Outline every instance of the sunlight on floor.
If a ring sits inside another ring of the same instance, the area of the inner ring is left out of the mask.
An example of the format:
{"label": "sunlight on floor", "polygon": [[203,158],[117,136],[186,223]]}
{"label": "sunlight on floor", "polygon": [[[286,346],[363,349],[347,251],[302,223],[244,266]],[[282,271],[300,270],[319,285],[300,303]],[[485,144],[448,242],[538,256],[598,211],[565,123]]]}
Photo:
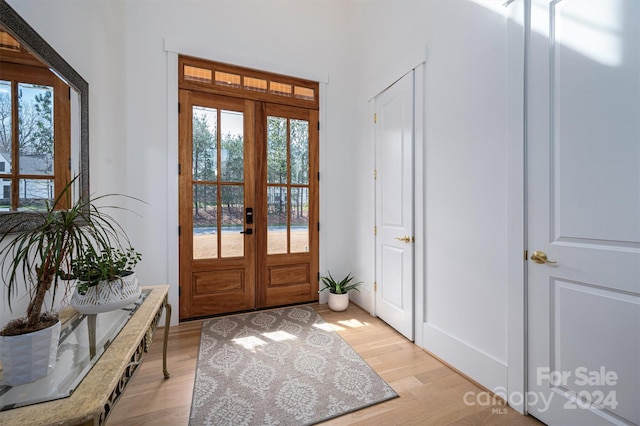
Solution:
{"label": "sunlight on floor", "polygon": [[369,323],[364,322],[364,323],[360,321],[355,319],[350,319],[352,320],[347,320],[337,321],[341,324],[347,326],[351,328],[357,328],[365,326],[369,326]]}
{"label": "sunlight on floor", "polygon": [[344,328],[334,324],[328,323],[324,323],[322,324],[314,324],[313,326],[322,330],[331,332],[332,331],[342,331],[346,329]]}
{"label": "sunlight on floor", "polygon": [[369,323],[360,321],[355,319],[351,319],[349,320],[342,320],[338,321],[337,320],[338,324],[330,323],[318,324],[314,324],[314,327],[319,328],[326,331],[343,331],[348,329],[344,327],[353,328],[358,328],[367,326],[371,325]]}
{"label": "sunlight on floor", "polygon": [[297,337],[296,336],[281,330],[279,330],[274,332],[264,333],[262,335],[273,341],[280,342],[280,341],[293,340],[297,339]]}
{"label": "sunlight on floor", "polygon": [[233,342],[238,344],[248,350],[254,351],[258,347],[263,346],[267,344],[267,342],[255,336],[246,336],[248,337],[237,338],[232,340]]}

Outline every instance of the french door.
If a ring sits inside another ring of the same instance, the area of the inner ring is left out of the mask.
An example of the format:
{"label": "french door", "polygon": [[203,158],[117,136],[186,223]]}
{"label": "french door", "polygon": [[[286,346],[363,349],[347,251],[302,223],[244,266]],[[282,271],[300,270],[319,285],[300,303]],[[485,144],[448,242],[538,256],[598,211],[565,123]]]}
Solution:
{"label": "french door", "polygon": [[318,117],[317,110],[275,104],[190,90],[180,90],[180,172],[179,183],[180,257],[180,318],[184,319],[317,300],[318,284]]}

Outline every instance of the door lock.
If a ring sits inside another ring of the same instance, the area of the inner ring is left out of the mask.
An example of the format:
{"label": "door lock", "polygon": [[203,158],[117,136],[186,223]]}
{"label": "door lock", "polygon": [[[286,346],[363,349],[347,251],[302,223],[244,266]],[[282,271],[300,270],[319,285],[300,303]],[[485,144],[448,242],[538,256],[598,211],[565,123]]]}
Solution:
{"label": "door lock", "polygon": [[241,234],[249,235],[253,234],[253,229],[251,228],[249,228],[243,231],[240,231]]}

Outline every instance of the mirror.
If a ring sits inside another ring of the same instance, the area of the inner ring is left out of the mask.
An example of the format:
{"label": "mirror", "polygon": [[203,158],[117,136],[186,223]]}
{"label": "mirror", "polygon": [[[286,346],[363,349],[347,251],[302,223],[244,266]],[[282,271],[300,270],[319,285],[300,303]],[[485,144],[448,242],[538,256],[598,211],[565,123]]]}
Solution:
{"label": "mirror", "polygon": [[[73,174],[79,174],[75,196],[88,200],[89,194],[89,157],[88,98],[88,83],[4,0],[0,0],[0,30],[5,32],[18,42],[20,46],[58,77],[72,89],[69,94],[71,101],[70,110],[71,128],[66,130],[70,136],[69,166]],[[26,207],[11,211],[0,209],[0,233],[5,233],[9,230],[17,232],[27,229],[38,221],[38,215],[32,212]],[[20,180],[20,184],[26,186],[29,181],[28,177]],[[27,166],[20,163],[20,173],[28,173],[21,170]],[[0,173],[4,171],[4,165],[0,160]],[[17,159],[21,153],[8,155]],[[33,162],[36,156],[34,153],[29,160]],[[23,188],[13,190],[17,195]],[[13,113],[12,118],[18,117],[18,113]],[[16,229],[18,223],[22,224]],[[48,161],[53,164],[53,159]],[[42,198],[54,198],[50,196]]]}

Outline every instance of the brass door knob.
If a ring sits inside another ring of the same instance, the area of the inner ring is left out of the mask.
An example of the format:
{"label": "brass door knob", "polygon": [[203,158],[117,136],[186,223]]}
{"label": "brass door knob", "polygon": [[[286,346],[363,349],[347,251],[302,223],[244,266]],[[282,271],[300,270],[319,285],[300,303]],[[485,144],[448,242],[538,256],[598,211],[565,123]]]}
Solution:
{"label": "brass door knob", "polygon": [[414,242],[414,237],[410,237],[406,235],[402,237],[396,237],[395,239],[406,243],[410,243]]}
{"label": "brass door knob", "polygon": [[535,251],[531,254],[530,259],[533,261],[539,264],[544,264],[548,263],[551,264],[555,264],[558,262],[548,260],[546,253],[542,251]]}

